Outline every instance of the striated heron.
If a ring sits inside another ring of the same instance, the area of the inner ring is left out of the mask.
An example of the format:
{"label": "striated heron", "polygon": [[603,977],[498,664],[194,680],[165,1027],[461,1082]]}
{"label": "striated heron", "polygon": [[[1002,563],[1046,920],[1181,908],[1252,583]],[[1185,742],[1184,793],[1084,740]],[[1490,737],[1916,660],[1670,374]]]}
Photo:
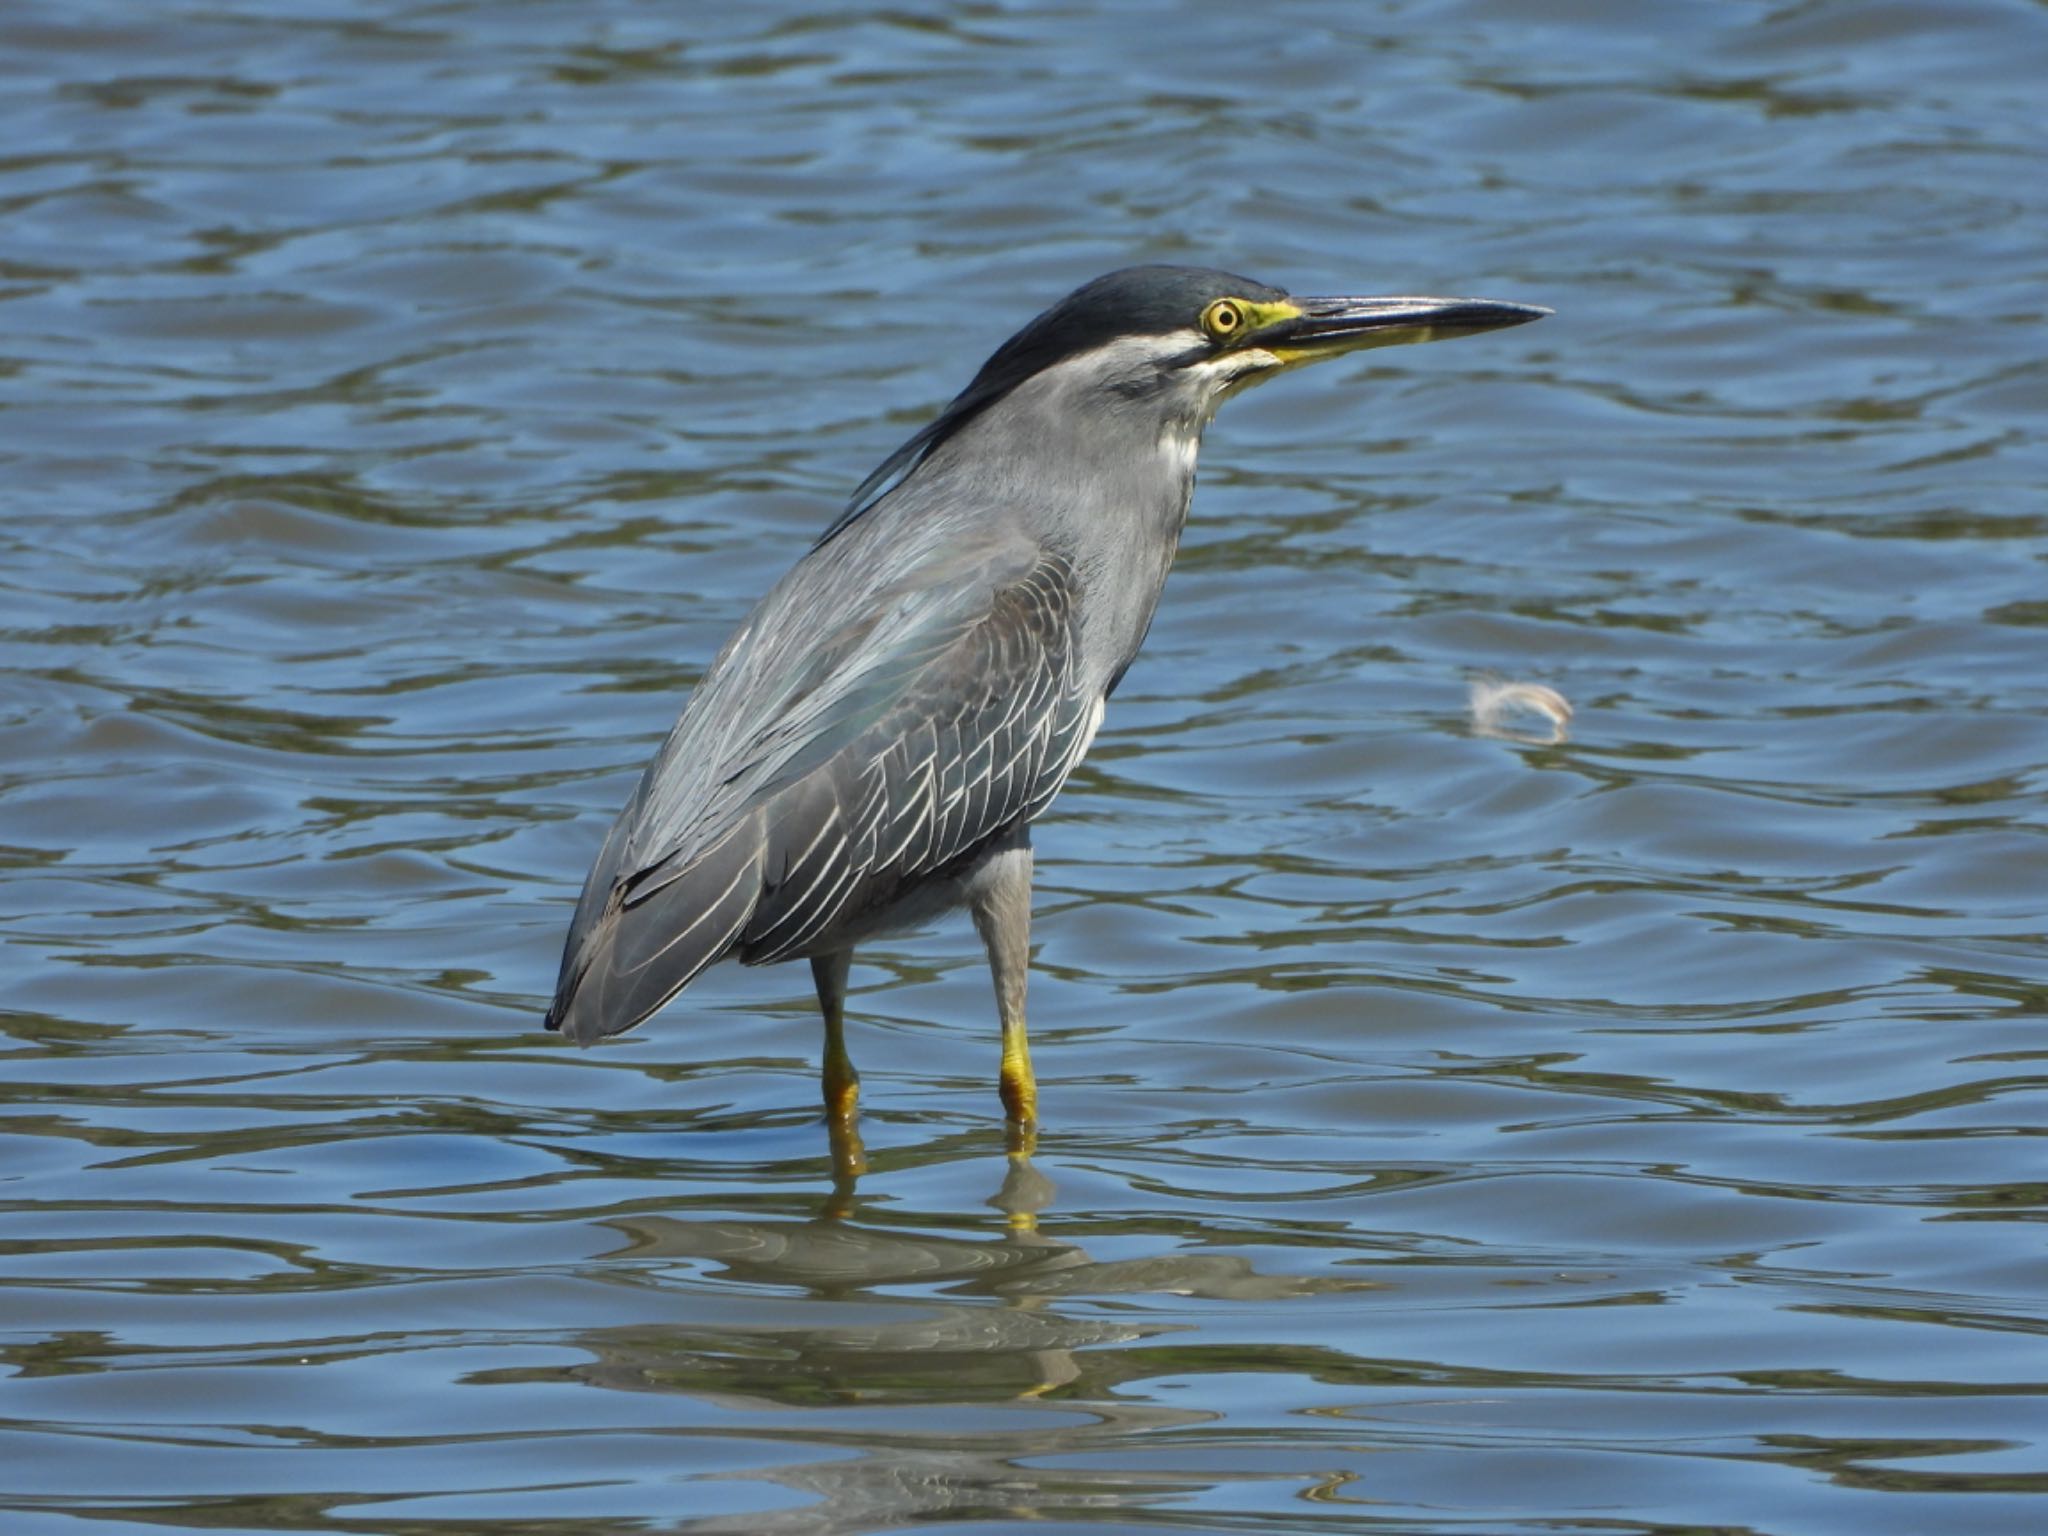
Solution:
{"label": "striated heron", "polygon": [[1013,1127],[1035,1123],[1037,1098],[1024,1029],[1032,864],[1029,829],[1084,756],[1154,613],[1189,510],[1201,433],[1224,398],[1291,367],[1371,346],[1436,340],[1521,324],[1550,312],[1519,303],[1418,297],[1302,298],[1217,270],[1148,265],[1110,273],[1076,290],[1003,343],[959,396],[880,465],[797,565],[756,605],[712,663],[597,854],[575,912],[546,1026],[584,1043],[628,1029],[657,1010],[712,962],[734,954],[747,965],[808,957],[825,1022],[823,1088],[829,1118],[849,1136],[859,1082],[842,1038],[849,961],[857,944],[966,905],[988,952],[1001,1028],[1000,1094]]}

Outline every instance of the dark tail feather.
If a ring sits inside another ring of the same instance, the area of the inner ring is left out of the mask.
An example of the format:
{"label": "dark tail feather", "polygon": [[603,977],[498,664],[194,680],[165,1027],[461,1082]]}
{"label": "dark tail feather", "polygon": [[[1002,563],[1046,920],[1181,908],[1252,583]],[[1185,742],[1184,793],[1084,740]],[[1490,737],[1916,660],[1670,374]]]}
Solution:
{"label": "dark tail feather", "polygon": [[565,970],[544,1026],[583,1044],[630,1029],[657,1010],[708,966],[727,953],[761,896],[759,829],[745,825],[673,879],[638,892],[615,888]]}

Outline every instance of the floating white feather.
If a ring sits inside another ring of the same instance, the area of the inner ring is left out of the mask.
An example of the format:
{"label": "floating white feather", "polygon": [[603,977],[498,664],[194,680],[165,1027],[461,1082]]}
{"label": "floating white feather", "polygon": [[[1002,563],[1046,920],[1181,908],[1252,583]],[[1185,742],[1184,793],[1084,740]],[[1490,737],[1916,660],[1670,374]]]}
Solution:
{"label": "floating white feather", "polygon": [[[1560,692],[1544,685],[1506,680],[1485,675],[1472,680],[1469,691],[1470,711],[1474,730],[1481,735],[1552,745],[1566,741],[1573,708]],[[1532,718],[1547,723],[1547,731],[1530,729]]]}

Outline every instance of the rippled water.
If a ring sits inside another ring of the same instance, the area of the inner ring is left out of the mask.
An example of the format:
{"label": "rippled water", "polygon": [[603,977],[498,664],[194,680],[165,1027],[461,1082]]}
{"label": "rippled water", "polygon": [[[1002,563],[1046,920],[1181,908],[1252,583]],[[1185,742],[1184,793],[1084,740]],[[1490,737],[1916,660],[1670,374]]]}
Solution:
{"label": "rippled water", "polygon": [[[0,1525],[12,1536],[119,1527],[376,1532],[590,1531],[1940,1532],[2040,1530],[2048,1491],[2048,1094],[2048,548],[2041,90],[2048,12],[2023,0],[856,7],[462,3],[223,6],[13,0],[0,17],[0,991]],[[1047,1129],[1035,1161],[1004,1158],[987,975],[964,922],[865,953],[852,1009],[872,1172],[835,1189],[815,1108],[818,1031],[805,968],[714,971],[653,1027],[582,1054],[535,1029],[576,888],[603,828],[706,657],[857,481],[1021,321],[1086,276],[1142,258],[1212,262],[1301,289],[1473,293],[1556,306],[1540,327],[1336,364],[1233,404],[1213,431],[1182,565],[1089,764],[1041,828],[1034,1032]],[[1570,742],[1475,735],[1464,689],[1477,671],[1558,687],[1578,708]]]}

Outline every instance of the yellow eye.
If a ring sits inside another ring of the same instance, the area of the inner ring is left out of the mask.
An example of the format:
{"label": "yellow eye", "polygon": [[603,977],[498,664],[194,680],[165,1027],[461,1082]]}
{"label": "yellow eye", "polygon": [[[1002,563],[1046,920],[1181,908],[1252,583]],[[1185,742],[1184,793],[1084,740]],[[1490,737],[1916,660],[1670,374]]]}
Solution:
{"label": "yellow eye", "polygon": [[1238,301],[1226,298],[1215,301],[1204,311],[1201,322],[1204,329],[1212,338],[1220,341],[1229,339],[1243,328],[1246,318],[1244,310]]}

